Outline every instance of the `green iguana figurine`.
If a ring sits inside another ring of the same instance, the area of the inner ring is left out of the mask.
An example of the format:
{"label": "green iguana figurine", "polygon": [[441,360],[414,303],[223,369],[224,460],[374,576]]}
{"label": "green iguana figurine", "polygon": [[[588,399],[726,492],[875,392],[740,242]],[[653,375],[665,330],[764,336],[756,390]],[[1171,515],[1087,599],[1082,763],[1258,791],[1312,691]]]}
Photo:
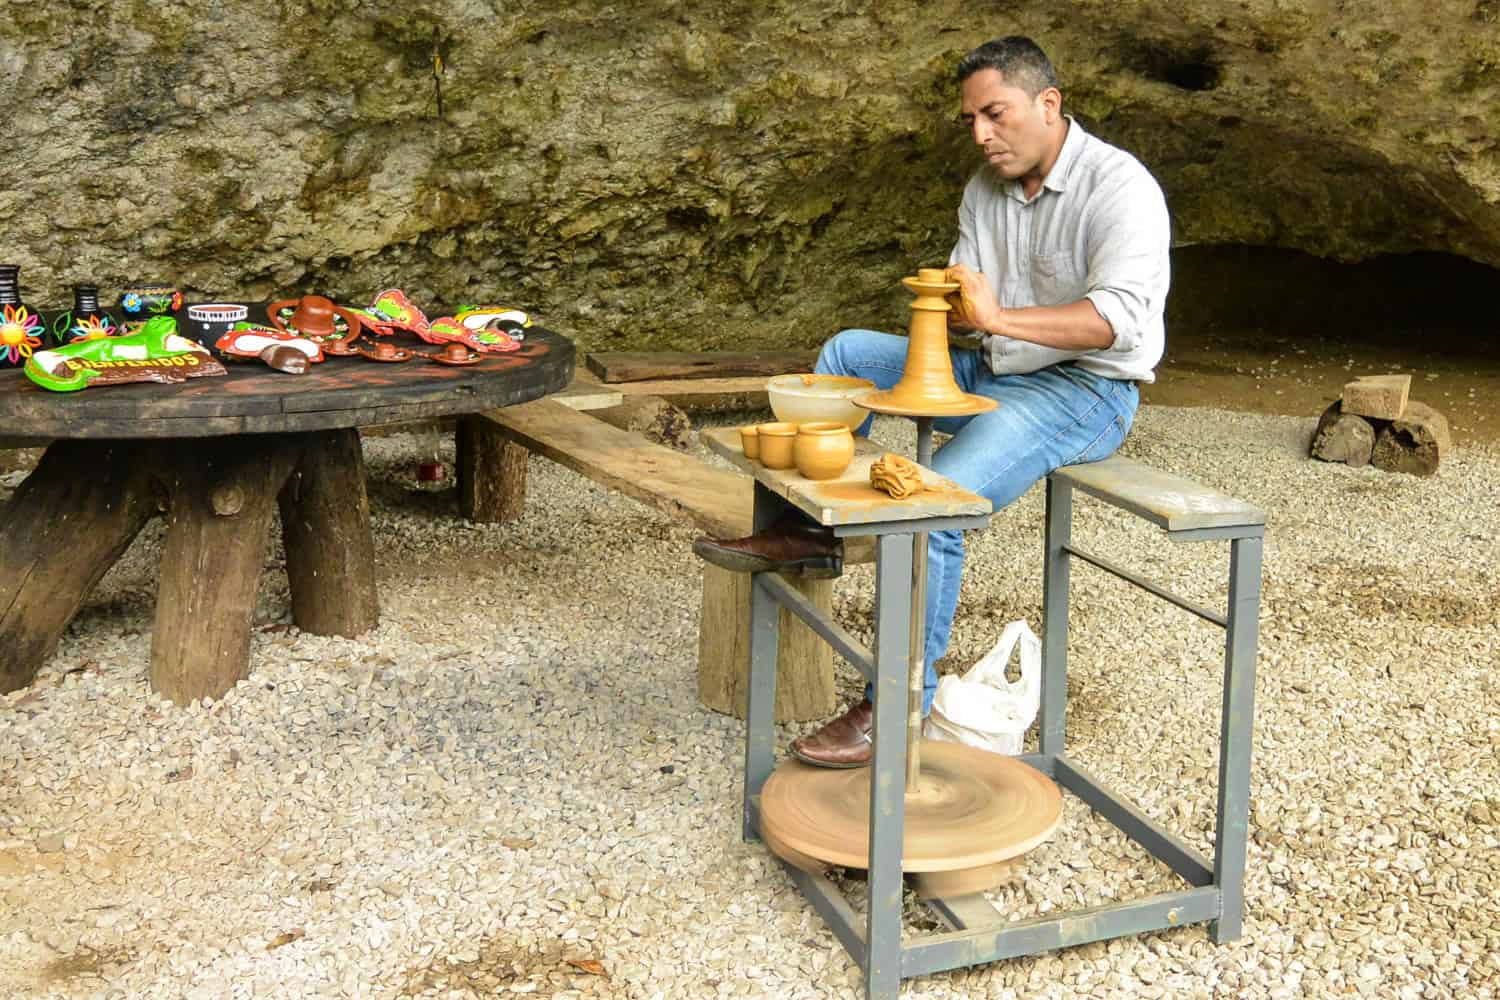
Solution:
{"label": "green iguana figurine", "polygon": [[226,374],[225,367],[198,343],[178,335],[176,321],[170,315],[149,319],[137,333],[77,341],[61,347],[35,352],[24,365],[24,374],[42,388],[61,392],[76,391],[88,386],[143,381],[174,383],[188,378]]}

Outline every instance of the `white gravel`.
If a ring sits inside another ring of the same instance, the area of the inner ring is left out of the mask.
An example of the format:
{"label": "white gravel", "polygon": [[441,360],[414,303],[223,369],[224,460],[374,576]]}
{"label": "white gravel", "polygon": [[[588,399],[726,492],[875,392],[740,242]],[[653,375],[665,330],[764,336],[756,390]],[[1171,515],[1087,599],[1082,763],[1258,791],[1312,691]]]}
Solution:
{"label": "white gravel", "polygon": [[[178,711],[152,697],[145,683],[161,526],[150,527],[94,592],[32,688],[0,697],[0,997],[491,996],[666,998],[859,996],[860,973],[761,847],[738,840],[742,727],[697,705],[694,679],[699,576],[687,528],[536,458],[526,516],[511,526],[471,526],[455,516],[452,492],[415,484],[414,465],[452,447],[431,433],[367,439],[383,618],[378,629],[355,640],[304,635],[290,625],[286,581],[273,550],[258,602],[251,677],[219,702]],[[907,997],[1492,997],[1500,995],[1500,576],[1500,451],[1466,449],[1428,481],[1306,460],[1313,420],[1147,407],[1124,451],[1262,506],[1268,511],[1245,937],[1220,947],[1198,926],[907,981]],[[1211,841],[1222,633],[1085,565],[1075,570],[1070,721],[1073,754],[1205,850]],[[995,897],[1015,917],[1140,894],[1180,883],[1070,797],[1060,835],[1029,857],[1022,882]],[[1040,624],[1041,490],[1034,490],[974,537],[949,666],[971,663],[1014,617]],[[1222,607],[1227,546],[1169,544],[1144,523],[1084,499],[1074,532],[1080,544]],[[870,607],[870,567],[855,567],[835,588],[839,616],[857,631]],[[910,424],[882,419],[876,436],[909,450]],[[914,909],[911,931],[931,925]]]}

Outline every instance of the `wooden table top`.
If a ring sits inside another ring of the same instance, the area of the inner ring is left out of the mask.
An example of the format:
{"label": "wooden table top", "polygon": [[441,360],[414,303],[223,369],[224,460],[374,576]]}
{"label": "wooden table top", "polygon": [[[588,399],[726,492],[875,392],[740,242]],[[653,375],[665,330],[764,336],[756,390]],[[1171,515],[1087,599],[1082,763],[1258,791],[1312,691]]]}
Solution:
{"label": "wooden table top", "polygon": [[992,513],[991,501],[962,489],[960,485],[928,469],[923,469],[925,492],[899,501],[870,485],[870,466],[889,450],[856,435],[856,453],[845,473],[835,480],[815,481],[803,477],[794,469],[776,471],[745,457],[737,428],[714,428],[701,431],[702,440],[714,451],[756,478],[758,482],[796,506],[820,524],[831,526],[874,524],[931,518],[985,516]]}
{"label": "wooden table top", "polygon": [[[400,363],[381,363],[358,357],[328,357],[299,376],[271,369],[259,361],[226,361],[227,376],[198,378],[175,384],[133,383],[62,393],[41,389],[16,369],[0,372],[0,432],[9,438],[43,440],[61,438],[192,438],[247,433],[283,433],[335,429],[482,411],[536,399],[565,387],[572,377],[575,352],[573,342],[544,328],[530,327],[518,352],[486,355],[474,366],[446,366],[419,357]],[[402,336],[402,348],[435,354],[437,347]]]}

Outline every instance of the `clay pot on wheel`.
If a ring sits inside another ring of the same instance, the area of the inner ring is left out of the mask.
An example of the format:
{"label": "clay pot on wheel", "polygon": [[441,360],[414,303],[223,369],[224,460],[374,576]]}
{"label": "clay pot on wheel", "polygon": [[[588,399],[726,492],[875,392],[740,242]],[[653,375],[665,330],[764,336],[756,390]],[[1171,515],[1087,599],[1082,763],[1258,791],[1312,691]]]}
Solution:
{"label": "clay pot on wheel", "polygon": [[794,459],[797,470],[804,477],[814,480],[827,480],[836,478],[843,473],[852,460],[855,448],[851,431],[846,424],[839,422],[812,422],[799,425],[794,444]]}

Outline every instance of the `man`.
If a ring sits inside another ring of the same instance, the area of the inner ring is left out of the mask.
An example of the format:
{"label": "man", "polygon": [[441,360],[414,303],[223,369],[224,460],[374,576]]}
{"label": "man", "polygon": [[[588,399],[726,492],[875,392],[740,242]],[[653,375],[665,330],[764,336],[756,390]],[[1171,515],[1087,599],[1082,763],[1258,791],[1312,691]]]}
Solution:
{"label": "man", "polygon": [[[1061,110],[1062,98],[1051,62],[1030,38],[1011,36],[983,44],[960,61],[961,120],[986,160],[965,188],[947,277],[961,286],[949,323],[981,335],[980,350],[951,350],[955,379],[964,391],[997,399],[999,408],[978,416],[937,420],[934,427],[953,436],[933,457],[934,470],[992,501],[999,511],[1058,466],[1101,460],[1114,452],[1130,428],[1139,402],[1137,382],[1150,382],[1164,347],[1163,311],[1169,283],[1169,217],[1161,189],[1136,158],[1091,136]],[[743,571],[774,569],[827,573],[841,566],[839,542],[803,518],[751,537],[722,543],[700,538],[694,550],[710,562]],[[925,714],[937,685],[933,664],[944,654],[957,604],[963,555],[962,532],[945,530],[929,536]],[[815,371],[863,377],[885,390],[900,380],[905,360],[907,338],[863,330],[843,330],[824,346]],[[872,759],[869,689],[864,700],[791,748],[811,765],[859,767]]]}

